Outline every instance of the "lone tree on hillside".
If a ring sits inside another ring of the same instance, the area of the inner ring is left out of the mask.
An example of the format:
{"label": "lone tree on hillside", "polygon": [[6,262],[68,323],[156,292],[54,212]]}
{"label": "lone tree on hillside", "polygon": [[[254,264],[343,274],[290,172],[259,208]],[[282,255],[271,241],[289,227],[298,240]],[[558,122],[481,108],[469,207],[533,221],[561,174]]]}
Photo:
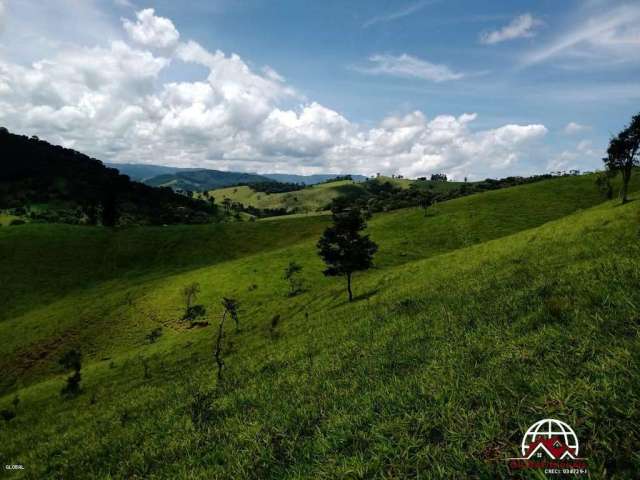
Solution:
{"label": "lone tree on hillside", "polygon": [[362,236],[358,233],[366,227],[366,223],[360,210],[356,208],[341,211],[333,210],[333,225],[325,230],[317,245],[319,253],[327,266],[323,273],[327,276],[345,276],[347,280],[347,289],[350,303],[353,299],[351,284],[353,272],[369,269],[373,264],[373,256],[379,247],[367,235]]}
{"label": "lone tree on hillside", "polygon": [[82,356],[81,353],[75,350],[69,350],[60,358],[59,363],[65,370],[73,370],[74,374],[67,378],[67,382],[61,391],[61,395],[67,397],[73,397],[80,393],[81,369]]}
{"label": "lone tree on hillside", "polygon": [[222,372],[225,365],[223,357],[224,326],[228,315],[236,322],[236,331],[239,327],[238,310],[238,301],[232,298],[223,297],[222,303],[223,309],[223,313],[219,325],[214,352],[214,356],[217,366],[217,378],[219,382],[222,380]]}
{"label": "lone tree on hillside", "polygon": [[292,297],[302,292],[303,290],[302,281],[299,277],[303,269],[301,265],[294,261],[290,261],[288,265],[284,270],[283,279],[287,281],[289,285],[289,291],[288,295]]}
{"label": "lone tree on hillside", "polygon": [[636,114],[632,119],[629,125],[616,136],[611,139],[607,152],[607,157],[603,158],[608,170],[613,172],[620,171],[622,175],[622,188],[620,192],[620,196],[623,204],[628,202],[628,187],[634,166],[640,166],[640,114]]}
{"label": "lone tree on hillside", "polygon": [[418,198],[418,204],[421,209],[423,209],[424,215],[425,217],[428,216],[428,209],[437,202],[438,196],[431,191],[427,190],[425,191],[420,191]]}

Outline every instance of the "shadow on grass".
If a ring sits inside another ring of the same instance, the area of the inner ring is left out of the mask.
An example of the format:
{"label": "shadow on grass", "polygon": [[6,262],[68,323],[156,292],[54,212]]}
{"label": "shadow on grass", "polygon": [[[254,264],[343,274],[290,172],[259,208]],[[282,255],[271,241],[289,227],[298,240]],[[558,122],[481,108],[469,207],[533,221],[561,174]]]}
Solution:
{"label": "shadow on grass", "polygon": [[376,295],[379,291],[379,289],[374,289],[367,292],[354,296],[352,302],[349,302],[346,296],[346,291],[345,294],[345,300],[333,306],[332,309],[355,303],[363,300],[367,300],[372,297]]}

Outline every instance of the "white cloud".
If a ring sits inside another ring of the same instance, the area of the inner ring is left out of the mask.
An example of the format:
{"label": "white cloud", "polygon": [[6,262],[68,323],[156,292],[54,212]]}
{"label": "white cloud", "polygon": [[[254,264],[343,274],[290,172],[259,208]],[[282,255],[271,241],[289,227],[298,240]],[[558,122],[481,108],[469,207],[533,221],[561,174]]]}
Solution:
{"label": "white cloud", "polygon": [[155,15],[154,9],[149,8],[137,12],[137,22],[135,23],[127,19],[123,19],[123,25],[132,40],[144,46],[155,48],[167,48],[175,46],[179,39],[179,34],[171,20],[161,17]]}
{"label": "white cloud", "polygon": [[530,13],[526,13],[515,18],[509,24],[498,30],[482,33],[480,37],[480,42],[484,44],[491,45],[514,39],[521,38],[531,37],[535,35],[535,28],[543,24],[542,22],[534,17]]}
{"label": "white cloud", "polygon": [[640,60],[638,53],[640,49],[640,6],[628,4],[613,9],[608,8],[598,13],[593,13],[570,30],[542,48],[532,51],[524,57],[523,62],[525,66],[547,61],[555,57],[575,58],[579,59],[578,66],[591,66],[591,60],[600,65],[604,63],[636,61]]}
{"label": "white cloud", "polygon": [[605,152],[594,147],[592,140],[584,140],[579,142],[574,149],[565,150],[552,157],[547,164],[547,170],[553,172],[557,171],[580,170],[588,170],[593,169]]}
{"label": "white cloud", "polygon": [[[389,173],[417,176],[442,171],[454,176],[476,178],[508,172],[530,157],[531,144],[548,133],[543,125],[505,125],[494,129],[474,130],[477,114],[444,115],[428,118],[421,112],[389,116],[373,127],[358,125],[332,109],[315,102],[290,106],[301,98],[273,68],[252,69],[240,56],[210,51],[195,42],[168,41],[145,30],[144,42],[136,41],[139,47],[117,40],[103,46],[86,47],[63,45],[47,58],[27,65],[0,59],[0,124],[15,132],[38,135],[42,138],[74,148],[106,161],[161,164],[255,171]],[[392,63],[386,66],[396,74],[442,81],[459,77],[450,70],[408,58],[404,68]],[[198,80],[161,83],[162,74],[183,62],[196,63],[206,68],[208,73]],[[137,21],[158,26],[157,17],[149,18],[139,12]],[[173,47],[152,51],[148,49],[162,45]]]}
{"label": "white cloud", "polygon": [[356,70],[362,73],[373,75],[383,75],[407,78],[416,78],[436,82],[441,82],[461,79],[466,75],[452,71],[448,66],[432,63],[407,54],[403,54],[398,56],[377,54],[370,57],[369,60],[371,64],[366,66],[355,67]]}
{"label": "white cloud", "polygon": [[380,23],[386,23],[406,17],[424,8],[429,5],[437,2],[439,0],[423,0],[418,2],[408,5],[403,8],[393,12],[371,18],[362,24],[364,29]]}
{"label": "white cloud", "polygon": [[564,133],[568,135],[573,135],[584,132],[590,130],[590,126],[580,124],[575,122],[569,122],[564,128]]}

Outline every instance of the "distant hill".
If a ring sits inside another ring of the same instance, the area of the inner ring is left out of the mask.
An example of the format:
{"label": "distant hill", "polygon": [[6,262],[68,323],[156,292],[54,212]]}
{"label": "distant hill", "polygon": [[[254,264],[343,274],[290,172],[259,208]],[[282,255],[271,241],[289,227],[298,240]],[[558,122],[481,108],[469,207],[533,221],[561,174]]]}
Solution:
{"label": "distant hill", "polygon": [[[328,174],[302,175],[275,173],[257,174],[253,173],[231,172],[198,168],[182,168],[159,165],[106,163],[108,167],[117,169],[121,173],[128,176],[133,180],[147,183],[154,186],[162,185],[182,189],[183,187],[175,185],[183,185],[185,189],[196,189],[201,191],[237,185],[241,183],[253,183],[273,180],[285,183],[295,183],[307,185],[318,184],[344,175],[340,174]],[[350,175],[354,181],[364,181],[368,177],[361,175]],[[208,172],[205,179],[202,174],[193,174],[197,172]],[[186,179],[183,173],[187,173]],[[241,180],[237,180],[239,175]],[[216,186],[212,186],[215,182]]]}
{"label": "distant hill", "polygon": [[146,180],[145,183],[152,186],[165,187],[169,187],[175,190],[204,191],[241,184],[267,182],[271,181],[269,178],[255,174],[248,173],[230,172],[204,169],[202,170],[182,170],[175,173],[162,174]]}
{"label": "distant hill", "polygon": [[[274,173],[261,174],[261,175],[280,182],[293,183],[301,183],[307,185],[313,185],[344,176],[343,174],[327,174],[305,175],[286,174]],[[361,175],[350,175],[353,180],[357,182],[361,181],[365,181],[368,177]]]}
{"label": "distant hill", "polygon": [[179,171],[186,170],[181,168],[157,165],[133,164],[125,164],[105,163],[106,166],[117,169],[121,174],[129,176],[133,180],[143,182],[159,175],[170,174],[175,173]]}
{"label": "distant hill", "polygon": [[100,161],[73,150],[50,144],[35,137],[30,138],[9,133],[6,129],[0,129],[0,148],[3,152],[0,171],[0,214],[17,215],[19,221],[35,220],[66,223],[82,223],[125,224],[206,223],[214,217],[216,209],[208,203],[179,195],[168,189],[160,189],[132,181],[114,169],[108,168]]}

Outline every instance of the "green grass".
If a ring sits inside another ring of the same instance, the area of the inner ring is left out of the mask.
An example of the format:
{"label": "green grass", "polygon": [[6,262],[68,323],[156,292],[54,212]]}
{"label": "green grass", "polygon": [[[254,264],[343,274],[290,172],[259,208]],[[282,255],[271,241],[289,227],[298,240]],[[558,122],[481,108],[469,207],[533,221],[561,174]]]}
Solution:
{"label": "green grass", "polygon": [[[209,226],[128,229],[110,232],[98,228],[36,225],[0,230],[0,277],[9,279],[2,301],[8,312],[0,323],[0,369],[3,373],[0,408],[13,408],[10,401],[19,394],[17,417],[1,426],[0,455],[4,463],[22,463],[29,478],[496,478],[507,475],[505,458],[515,455],[524,430],[537,419],[557,416],[575,427],[594,477],[631,478],[640,467],[636,449],[640,424],[638,309],[640,305],[640,200],[624,206],[601,202],[589,177],[570,177],[471,196],[438,205],[429,217],[415,209],[375,215],[368,232],[380,246],[375,269],[355,276],[356,303],[348,304],[342,280],[323,277],[314,244],[329,218],[320,216]],[[217,386],[212,355],[214,327],[189,329],[179,321],[183,308],[179,289],[198,280],[212,324],[219,320],[221,295],[233,295],[241,301],[240,330],[228,328],[225,381]],[[56,366],[57,358],[71,346],[84,351],[83,394],[70,401],[58,396],[65,376]],[[281,272],[291,259],[303,264],[306,292],[289,299]],[[154,344],[145,343],[145,334],[160,325],[164,335]],[[274,315],[281,315],[275,332],[268,328]],[[149,364],[150,379],[144,376],[143,359]]]}
{"label": "green grass", "polygon": [[22,220],[26,222],[29,220],[22,217],[9,214],[3,213],[0,212],[0,227],[11,226],[11,222],[14,220]]}
{"label": "green grass", "polygon": [[213,190],[209,192],[215,199],[218,204],[227,198],[245,205],[265,209],[284,208],[295,213],[310,213],[326,208],[334,198],[362,188],[356,182],[344,180],[314,185],[297,191],[282,193],[269,194],[262,192],[257,192],[246,186],[232,187]]}
{"label": "green grass", "polygon": [[[363,187],[356,182],[344,180],[334,182],[322,183],[297,191],[284,193],[268,194],[261,192],[257,192],[246,186],[232,187],[212,190],[208,193],[220,204],[226,198],[245,205],[263,209],[269,209],[284,208],[295,214],[312,214],[326,208],[332,200],[340,196],[360,191]],[[427,188],[437,193],[444,193],[461,186],[464,182],[444,182],[418,181],[407,179],[400,179],[381,176],[378,181],[388,182],[398,187],[406,189],[414,184],[420,188]]]}

